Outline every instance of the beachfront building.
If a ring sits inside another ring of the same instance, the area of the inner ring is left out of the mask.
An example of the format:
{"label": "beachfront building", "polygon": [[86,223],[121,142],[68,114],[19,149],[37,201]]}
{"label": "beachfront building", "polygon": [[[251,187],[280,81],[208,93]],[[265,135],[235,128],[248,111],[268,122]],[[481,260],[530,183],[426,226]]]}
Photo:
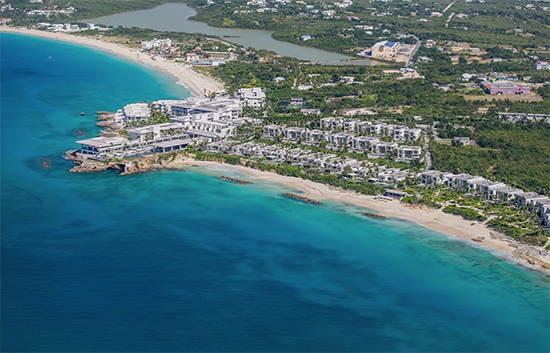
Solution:
{"label": "beachfront building", "polygon": [[132,145],[139,146],[148,146],[153,142],[157,142],[175,139],[186,135],[186,127],[180,123],[161,123],[163,124],[158,124],[126,129]]}
{"label": "beachfront building", "polygon": [[502,185],[495,188],[493,188],[489,194],[489,199],[499,201],[505,201],[503,202],[509,201],[514,199],[516,194],[520,192],[521,192],[521,190],[510,186],[505,184]]}
{"label": "beachfront building", "polygon": [[546,228],[550,225],[550,198],[546,197],[545,197],[538,200],[537,201],[535,205],[536,207],[535,209],[540,218],[542,226]]}
{"label": "beachfront building", "polygon": [[431,170],[420,173],[421,182],[425,185],[439,185],[446,184],[448,180],[448,177],[452,175],[452,173],[448,173],[442,172],[435,170]]}
{"label": "beachfront building", "polygon": [[185,119],[187,118],[174,119],[174,121],[181,121],[184,126],[186,126],[187,130],[192,137],[202,137],[212,141],[216,141],[220,139],[224,139],[235,134],[236,127],[231,121],[217,120],[204,115],[199,119]]}
{"label": "beachfront building", "polygon": [[128,141],[125,137],[116,136],[118,137],[98,137],[85,140],[77,141],[81,146],[79,153],[87,155],[98,155],[114,153],[120,152],[124,150],[127,145]]}
{"label": "beachfront building", "polygon": [[173,118],[178,117],[187,117],[199,119],[201,114],[210,114],[209,117],[214,119],[227,120],[237,118],[242,110],[242,102],[227,96],[219,96],[214,98],[190,98],[183,100],[159,100],[152,103],[152,107],[164,113],[170,114]]}
{"label": "beachfront building", "polygon": [[410,161],[419,159],[421,157],[422,149],[420,146],[408,146],[402,145],[404,146],[399,146],[397,149],[397,161],[408,162]]}
{"label": "beachfront building", "polygon": [[159,142],[152,144],[153,151],[159,153],[165,153],[179,150],[187,148],[189,146],[197,146],[201,144],[201,140],[192,139],[188,138],[186,139],[177,139]]}
{"label": "beachfront building", "polygon": [[405,197],[410,196],[405,192],[397,190],[393,190],[389,189],[384,193],[384,196],[389,197],[396,199],[401,200]]}
{"label": "beachfront building", "polygon": [[144,50],[149,50],[163,47],[166,48],[170,47],[172,45],[172,41],[168,38],[164,39],[156,39],[156,38],[150,41],[145,41],[141,42],[141,49]]}
{"label": "beachfront building", "polygon": [[265,89],[258,87],[254,87],[252,88],[242,88],[235,92],[235,98],[241,100],[245,106],[256,108],[262,108],[265,103]]}
{"label": "beachfront building", "polygon": [[494,195],[493,189],[494,190],[501,187],[507,186],[501,182],[496,182],[483,178],[480,180],[473,181],[469,183],[469,191],[479,195],[486,198],[491,199]]}
{"label": "beachfront building", "polygon": [[449,176],[448,179],[448,186],[452,188],[469,190],[470,189],[470,185],[471,183],[480,181],[484,179],[483,177],[479,176],[473,176],[469,174],[465,173],[460,173],[462,174],[454,175],[454,174]]}
{"label": "beachfront building", "polygon": [[123,110],[118,110],[115,115],[115,121],[119,124],[127,124],[139,121],[148,120],[151,116],[151,109],[147,103],[135,103],[124,106]]}

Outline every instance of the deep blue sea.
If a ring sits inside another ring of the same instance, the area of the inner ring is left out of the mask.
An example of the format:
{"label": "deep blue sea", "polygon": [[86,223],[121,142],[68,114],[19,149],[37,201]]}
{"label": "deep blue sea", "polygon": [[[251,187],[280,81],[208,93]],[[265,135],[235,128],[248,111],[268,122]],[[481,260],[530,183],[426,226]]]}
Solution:
{"label": "deep blue sea", "polygon": [[[279,197],[281,187],[267,184],[236,185],[214,178],[218,171],[161,172],[122,177],[114,173],[69,174],[71,164],[60,157],[65,150],[76,148],[77,129],[85,129],[90,137],[97,134],[94,110],[115,110],[130,102],[188,96],[187,92],[167,77],[105,54],[78,46],[17,35],[1,33],[1,351],[80,352],[270,351],[409,352],[548,352],[550,348],[549,317],[549,279],[539,273],[510,264],[489,253],[401,220],[372,220],[359,216],[359,209],[337,204],[315,207]],[[40,158],[51,158],[51,169],[41,169]]]}

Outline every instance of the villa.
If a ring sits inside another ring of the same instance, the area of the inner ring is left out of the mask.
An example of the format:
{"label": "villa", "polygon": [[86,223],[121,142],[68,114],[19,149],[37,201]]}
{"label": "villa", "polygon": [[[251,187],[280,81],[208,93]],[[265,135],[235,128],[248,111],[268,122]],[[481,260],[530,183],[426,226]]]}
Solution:
{"label": "villa", "polygon": [[274,125],[267,125],[263,127],[263,132],[264,136],[270,138],[274,138],[282,134],[283,130],[283,129],[281,126],[272,124]]}
{"label": "villa", "polygon": [[400,146],[397,150],[397,161],[410,161],[419,159],[421,157],[422,149],[420,146]]}
{"label": "villa", "polygon": [[242,88],[235,92],[235,98],[239,99],[244,102],[244,105],[255,108],[260,108],[264,106],[265,102],[265,93],[264,89],[257,87],[251,88]]}

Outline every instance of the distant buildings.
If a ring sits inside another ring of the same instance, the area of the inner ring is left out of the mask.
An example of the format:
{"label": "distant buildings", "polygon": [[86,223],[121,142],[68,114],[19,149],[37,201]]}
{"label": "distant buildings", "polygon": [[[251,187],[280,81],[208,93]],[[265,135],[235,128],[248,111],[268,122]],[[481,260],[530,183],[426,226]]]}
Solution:
{"label": "distant buildings", "polygon": [[141,42],[141,49],[144,50],[149,50],[161,47],[169,47],[172,45],[172,41],[168,38],[164,39],[156,39],[156,38],[150,41],[145,41]]}
{"label": "distant buildings", "polygon": [[550,124],[550,114],[543,114],[523,113],[501,112],[499,112],[499,118],[504,121],[509,122],[513,122],[513,123],[526,121],[541,122],[545,122]]}
{"label": "distant buildings", "polygon": [[536,69],[539,70],[550,70],[550,62],[546,61],[538,61],[535,66]]}
{"label": "distant buildings", "polygon": [[505,81],[499,81],[495,82],[483,81],[481,84],[482,88],[488,93],[492,95],[524,95],[531,94],[530,87],[523,84],[513,82]]}
{"label": "distant buildings", "polygon": [[375,44],[367,54],[375,58],[386,59],[392,59],[397,53],[401,45],[399,42],[386,41],[382,41]]}
{"label": "distant buildings", "polygon": [[264,89],[257,87],[252,88],[241,88],[235,93],[235,97],[243,101],[245,106],[256,108],[260,108],[264,106],[265,102],[265,93]]}

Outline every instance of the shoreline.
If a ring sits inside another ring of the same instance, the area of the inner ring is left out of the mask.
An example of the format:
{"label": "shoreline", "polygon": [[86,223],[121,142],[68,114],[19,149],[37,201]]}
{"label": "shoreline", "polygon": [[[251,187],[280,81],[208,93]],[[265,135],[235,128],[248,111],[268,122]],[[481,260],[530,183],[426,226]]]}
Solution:
{"label": "shoreline", "polygon": [[[465,220],[458,216],[444,213],[440,210],[408,206],[398,201],[383,201],[372,196],[364,195],[299,178],[289,177],[245,167],[216,162],[199,161],[189,158],[175,158],[177,159],[155,169],[179,169],[187,167],[199,167],[210,168],[222,166],[256,180],[283,185],[302,191],[304,197],[318,201],[329,200],[344,204],[350,204],[376,211],[383,216],[406,220],[443,234],[465,241],[468,245],[482,248],[501,258],[514,261],[527,267],[538,269],[550,274],[550,255],[541,248],[520,243],[493,230],[480,223]],[[49,32],[32,29],[1,26],[0,33],[5,32],[39,37],[82,45],[103,51],[130,60],[135,63],[160,71],[177,79],[177,83],[183,84],[194,96],[204,96],[203,92],[223,90],[223,85],[214,79],[195,72],[190,67],[158,57],[153,60],[147,55],[122,45],[88,37],[82,37],[64,33]]]}
{"label": "shoreline", "polygon": [[361,207],[377,212],[382,216],[408,221],[466,243],[470,246],[483,249],[510,263],[531,269],[542,271],[545,275],[550,275],[550,255],[541,248],[520,243],[487,227],[481,223],[466,220],[459,216],[445,213],[438,209],[419,208],[406,205],[397,200],[389,201],[384,201],[374,196],[360,194],[307,180],[254,169],[239,165],[233,165],[211,161],[200,161],[190,158],[177,158],[166,165],[166,169],[200,168],[214,170],[222,168],[236,172],[254,181],[262,181],[267,183],[283,185],[304,192],[299,195],[317,201],[329,201]]}
{"label": "shoreline", "polygon": [[11,33],[31,36],[61,41],[81,45],[98,50],[109,53],[166,74],[176,79],[176,84],[182,84],[193,96],[202,97],[209,93],[219,91],[223,91],[224,87],[222,83],[212,78],[196,72],[189,66],[159,57],[155,57],[155,60],[146,54],[122,45],[90,37],[83,37],[65,33],[43,31],[19,27],[0,26],[0,33]]}
{"label": "shoreline", "polygon": [[[440,209],[434,209],[404,204],[399,201],[362,194],[295,177],[285,176],[269,171],[263,171],[241,165],[226,164],[220,161],[205,161],[195,160],[192,155],[177,154],[170,160],[163,159],[156,155],[146,156],[121,162],[102,163],[87,159],[72,150],[66,152],[67,159],[72,160],[76,165],[70,172],[85,173],[103,171],[110,169],[121,172],[121,176],[152,171],[182,171],[188,168],[196,168],[201,172],[218,178],[225,177],[257,185],[263,182],[271,187],[284,186],[300,192],[299,196],[317,203],[331,202],[365,208],[365,211],[374,211],[383,218],[393,218],[414,223],[446,236],[464,242],[469,246],[482,249],[511,264],[539,271],[550,277],[550,254],[542,248],[521,243],[494,230],[481,223],[466,220],[459,216],[445,213]],[[224,173],[236,173],[239,175],[226,175]]]}

